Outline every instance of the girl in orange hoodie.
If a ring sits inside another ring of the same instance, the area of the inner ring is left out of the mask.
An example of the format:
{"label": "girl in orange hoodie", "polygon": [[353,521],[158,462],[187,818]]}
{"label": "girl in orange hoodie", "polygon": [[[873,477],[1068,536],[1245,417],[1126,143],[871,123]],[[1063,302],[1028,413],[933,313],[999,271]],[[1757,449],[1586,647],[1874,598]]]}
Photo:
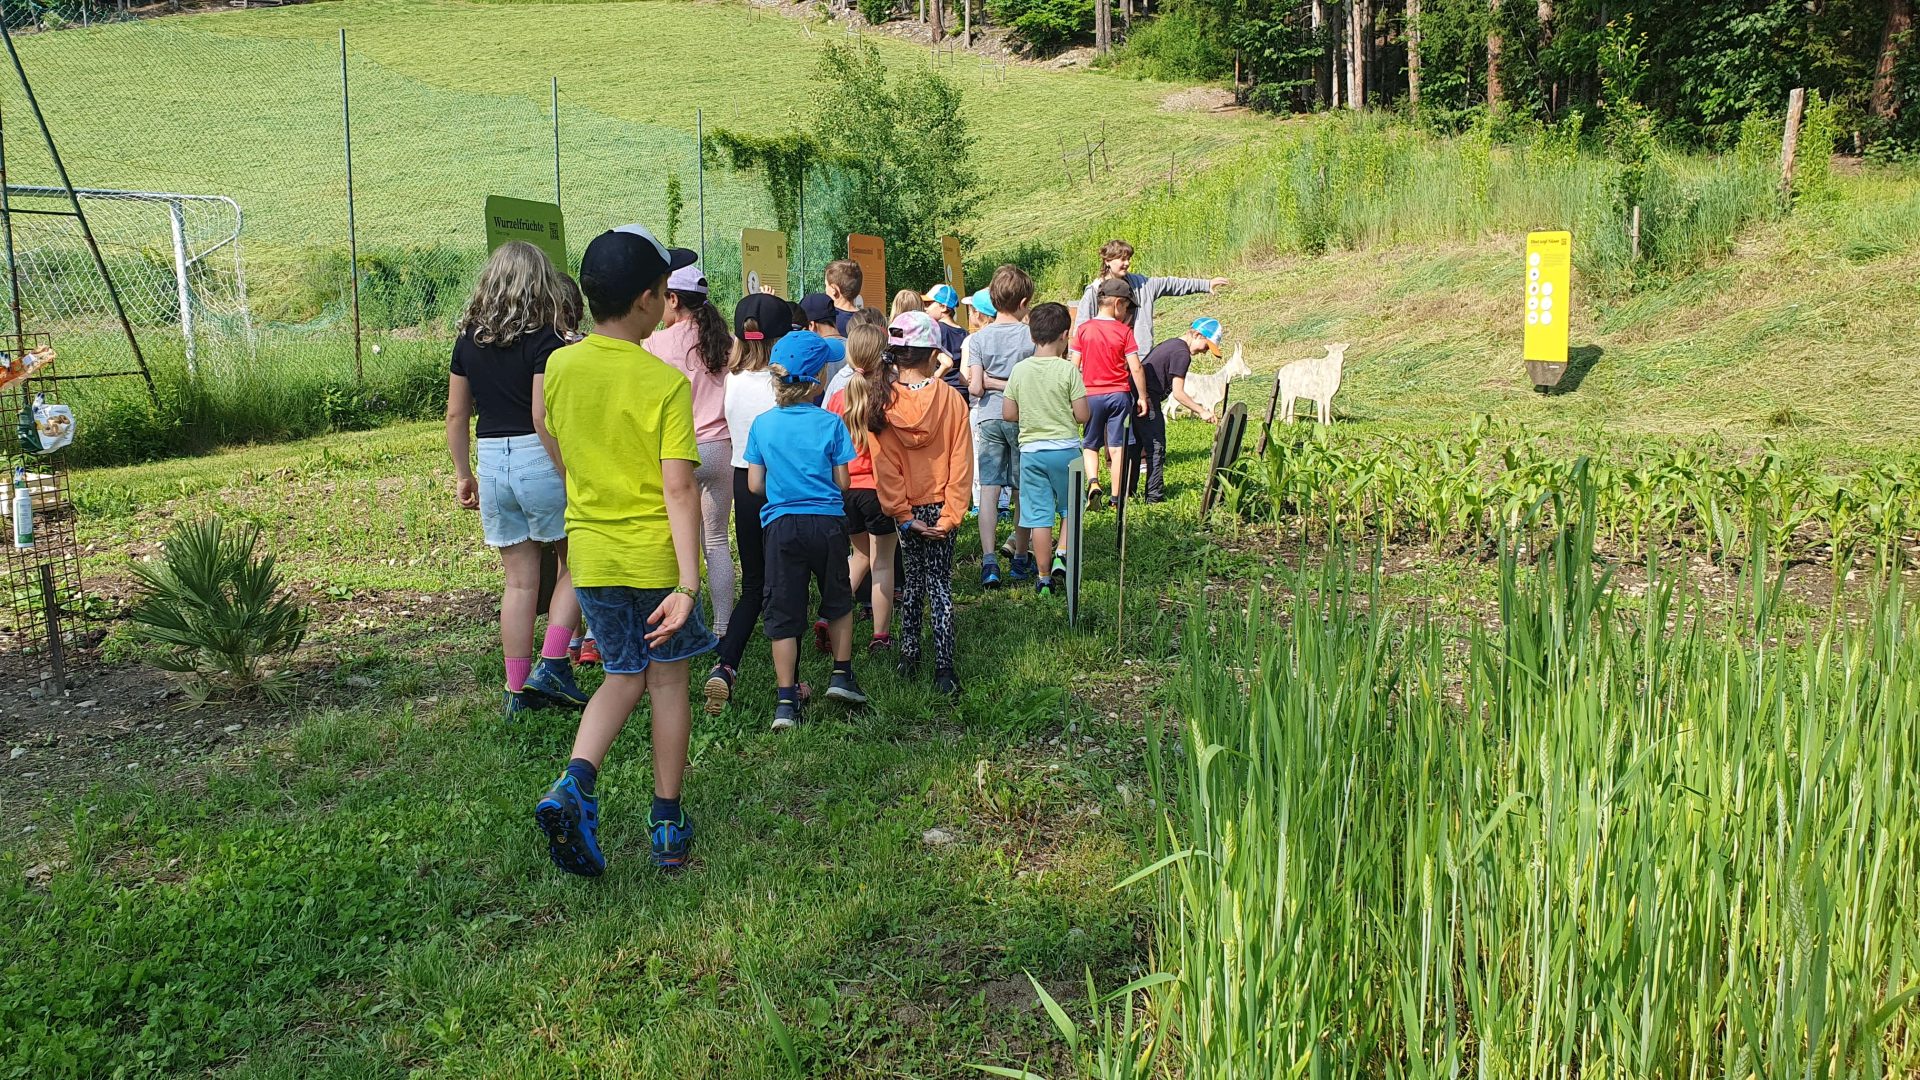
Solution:
{"label": "girl in orange hoodie", "polygon": [[898,522],[905,573],[900,602],[899,672],[910,677],[919,671],[922,611],[930,606],[935,657],[935,690],[952,697],[961,691],[954,669],[955,637],[951,583],[956,533],[970,504],[973,473],[972,435],[967,404],[958,392],[938,377],[938,335],[932,320],[925,312],[902,312],[890,325],[888,354],[898,371],[873,441],[875,482],[882,508]]}

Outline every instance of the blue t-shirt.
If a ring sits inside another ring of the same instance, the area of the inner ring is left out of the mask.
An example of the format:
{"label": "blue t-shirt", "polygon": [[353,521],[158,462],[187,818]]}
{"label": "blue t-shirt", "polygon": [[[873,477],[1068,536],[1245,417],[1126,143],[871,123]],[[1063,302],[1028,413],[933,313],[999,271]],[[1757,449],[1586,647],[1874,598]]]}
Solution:
{"label": "blue t-shirt", "polygon": [[748,434],[745,461],[766,469],[766,503],[760,515],[763,528],[781,516],[800,514],[843,516],[844,508],[842,493],[834,477],[834,467],[851,463],[857,455],[844,421],[811,402],[774,409],[756,418]]}
{"label": "blue t-shirt", "polygon": [[845,366],[846,343],[843,338],[823,338],[828,350],[829,359],[817,377],[820,384],[830,388],[832,381]]}

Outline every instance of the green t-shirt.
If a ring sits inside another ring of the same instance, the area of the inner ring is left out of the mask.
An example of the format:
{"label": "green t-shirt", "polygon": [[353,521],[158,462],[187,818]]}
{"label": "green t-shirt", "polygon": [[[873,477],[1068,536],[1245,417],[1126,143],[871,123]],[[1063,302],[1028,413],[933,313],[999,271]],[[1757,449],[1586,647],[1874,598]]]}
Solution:
{"label": "green t-shirt", "polygon": [[1018,406],[1021,448],[1026,448],[1035,443],[1054,443],[1070,441],[1077,445],[1081,435],[1080,426],[1073,414],[1072,401],[1086,396],[1087,390],[1079,367],[1063,357],[1049,357],[1034,355],[1015,363],[1004,394]]}
{"label": "green t-shirt", "polygon": [[566,522],[570,566],[575,586],[622,586],[647,589],[672,588],[680,582],[680,572],[668,522],[661,462],[670,459],[699,462],[688,376],[631,342],[590,333],[583,341],[556,349],[547,360],[544,387],[548,429],[559,445],[566,471]]}

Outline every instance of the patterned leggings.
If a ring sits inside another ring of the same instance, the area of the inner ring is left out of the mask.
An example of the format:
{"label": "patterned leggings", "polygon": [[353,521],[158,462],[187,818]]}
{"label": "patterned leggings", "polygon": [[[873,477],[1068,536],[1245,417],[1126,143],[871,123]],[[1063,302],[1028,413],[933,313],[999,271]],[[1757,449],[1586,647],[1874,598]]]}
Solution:
{"label": "patterned leggings", "polygon": [[[951,584],[955,545],[954,536],[934,541],[915,534],[903,538],[899,547],[903,558],[905,571],[898,616],[901,630],[899,649],[903,659],[918,660],[921,648],[922,605],[930,606],[936,668],[953,669],[956,638]],[[936,525],[940,516],[941,504],[915,506],[911,512],[916,519],[930,526]]]}

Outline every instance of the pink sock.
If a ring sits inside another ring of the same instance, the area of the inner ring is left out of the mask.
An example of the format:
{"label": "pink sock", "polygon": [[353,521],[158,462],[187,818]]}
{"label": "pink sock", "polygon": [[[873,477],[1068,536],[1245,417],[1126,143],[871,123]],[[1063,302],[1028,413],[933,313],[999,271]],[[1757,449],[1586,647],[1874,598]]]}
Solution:
{"label": "pink sock", "polygon": [[564,625],[550,625],[545,632],[541,653],[542,658],[560,659],[568,658],[573,632],[572,628]]}
{"label": "pink sock", "polygon": [[532,668],[532,658],[505,658],[507,686],[509,692],[517,693],[524,689]]}

